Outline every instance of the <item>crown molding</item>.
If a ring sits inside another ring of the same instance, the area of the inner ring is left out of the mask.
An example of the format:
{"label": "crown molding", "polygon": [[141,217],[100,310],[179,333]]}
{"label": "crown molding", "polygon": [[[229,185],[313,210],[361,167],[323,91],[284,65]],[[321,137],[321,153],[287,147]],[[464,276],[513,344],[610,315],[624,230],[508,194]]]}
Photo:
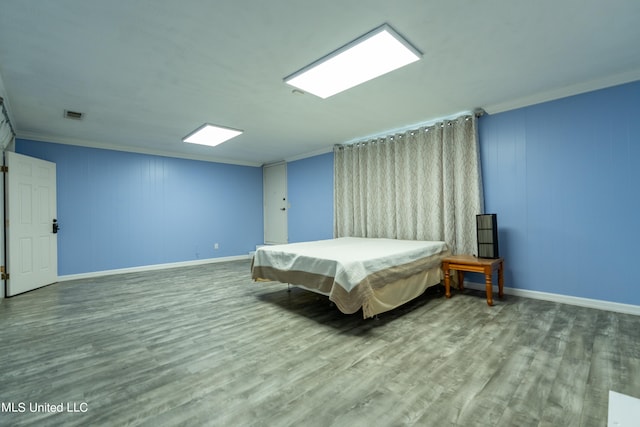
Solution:
{"label": "crown molding", "polygon": [[536,94],[505,102],[484,106],[485,111],[489,114],[494,114],[555,100],[611,87],[633,82],[640,80],[640,69],[636,69],[628,72],[575,84],[547,91],[536,93]]}
{"label": "crown molding", "polygon": [[185,154],[170,151],[158,150],[107,144],[93,141],[58,137],[36,133],[17,131],[16,139],[22,139],[61,144],[108,150],[150,155],[191,160],[237,165],[242,166],[261,167],[263,163],[257,162],[242,161],[224,158]]}
{"label": "crown molding", "polygon": [[316,150],[298,155],[285,158],[286,163],[287,162],[291,162],[308,158],[313,157],[331,152],[333,151],[333,146],[329,146],[331,147],[326,147],[322,149]]}

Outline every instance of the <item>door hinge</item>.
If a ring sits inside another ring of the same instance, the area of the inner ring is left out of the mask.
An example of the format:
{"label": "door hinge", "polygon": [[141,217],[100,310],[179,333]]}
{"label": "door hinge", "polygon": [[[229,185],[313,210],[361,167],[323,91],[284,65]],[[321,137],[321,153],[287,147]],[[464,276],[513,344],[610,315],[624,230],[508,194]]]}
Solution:
{"label": "door hinge", "polygon": [[8,166],[0,166],[0,172],[7,173],[8,171]]}

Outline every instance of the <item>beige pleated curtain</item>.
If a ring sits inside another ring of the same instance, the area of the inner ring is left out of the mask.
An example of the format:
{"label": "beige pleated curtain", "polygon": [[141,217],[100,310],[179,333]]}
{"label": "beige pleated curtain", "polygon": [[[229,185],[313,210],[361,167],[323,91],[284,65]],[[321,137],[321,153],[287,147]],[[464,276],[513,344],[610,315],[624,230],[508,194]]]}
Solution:
{"label": "beige pleated curtain", "polygon": [[434,240],[445,241],[454,254],[465,253],[472,254],[476,252],[475,215],[483,213],[483,199],[476,116],[468,115],[412,131],[360,143],[334,147],[334,237],[379,237],[414,240]]}

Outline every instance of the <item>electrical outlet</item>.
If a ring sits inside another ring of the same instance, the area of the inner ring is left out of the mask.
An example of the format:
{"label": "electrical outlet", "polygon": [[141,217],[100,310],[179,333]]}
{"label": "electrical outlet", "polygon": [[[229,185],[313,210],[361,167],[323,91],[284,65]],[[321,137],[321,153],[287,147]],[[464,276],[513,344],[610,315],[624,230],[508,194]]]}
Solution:
{"label": "electrical outlet", "polygon": [[218,250],[219,249],[219,245],[218,243],[214,243],[214,250]]}

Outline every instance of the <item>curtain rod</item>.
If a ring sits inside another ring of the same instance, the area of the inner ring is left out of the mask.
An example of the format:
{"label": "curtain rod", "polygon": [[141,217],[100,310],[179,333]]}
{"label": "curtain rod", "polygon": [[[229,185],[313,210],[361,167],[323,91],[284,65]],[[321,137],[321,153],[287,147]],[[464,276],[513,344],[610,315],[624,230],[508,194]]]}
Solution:
{"label": "curtain rod", "polygon": [[334,147],[342,147],[354,144],[363,143],[374,140],[403,133],[417,131],[422,128],[429,128],[434,126],[437,124],[455,120],[461,117],[468,117],[475,116],[477,119],[487,113],[483,108],[475,108],[474,110],[457,113],[456,114],[440,118],[395,129],[389,130],[383,133],[370,135],[365,137],[350,140],[343,143],[334,144]]}
{"label": "curtain rod", "polygon": [[5,121],[9,126],[11,132],[14,138],[16,135],[16,133],[13,127],[4,103],[4,98],[0,97],[0,104],[3,116],[4,116],[5,120]]}

